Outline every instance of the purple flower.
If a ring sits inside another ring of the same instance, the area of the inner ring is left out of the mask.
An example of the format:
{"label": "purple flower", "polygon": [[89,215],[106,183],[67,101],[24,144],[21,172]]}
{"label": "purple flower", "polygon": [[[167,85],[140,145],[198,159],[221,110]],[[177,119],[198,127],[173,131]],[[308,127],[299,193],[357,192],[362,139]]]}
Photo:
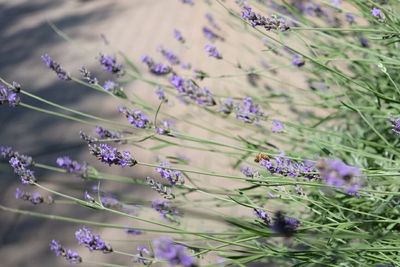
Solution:
{"label": "purple flower", "polygon": [[346,13],[345,16],[346,20],[349,24],[353,24],[357,21],[355,21],[355,16],[351,13]]}
{"label": "purple flower", "polygon": [[110,195],[102,196],[101,198],[101,202],[103,206],[108,208],[115,209],[121,209],[123,208],[123,204],[114,196],[109,194]]}
{"label": "purple flower", "polygon": [[149,250],[146,246],[138,246],[137,249],[138,253],[135,257],[135,259],[134,261],[140,264],[146,265],[150,265],[152,262],[151,260],[147,259],[151,254]]}
{"label": "purple flower", "polygon": [[111,73],[116,74],[120,76],[124,74],[124,72],[123,65],[118,63],[115,56],[100,54],[99,61],[105,71]]}
{"label": "purple flower", "polygon": [[130,110],[125,107],[120,107],[119,110],[119,112],[125,115],[125,116],[131,124],[138,128],[150,128],[151,126],[151,124],[147,115],[143,114],[140,110]]}
{"label": "purple flower", "polygon": [[[35,205],[43,203],[45,201],[41,194],[39,192],[29,193],[17,188],[16,191],[15,195],[16,199],[20,199],[25,201],[29,201],[33,204]],[[48,198],[50,204],[51,202],[52,204],[52,198]]]}
{"label": "purple flower", "polygon": [[157,127],[156,130],[157,134],[164,135],[169,135],[171,131],[171,124],[168,120],[165,120],[161,121],[161,123],[162,126]]}
{"label": "purple flower", "polygon": [[348,194],[353,195],[358,195],[358,189],[363,185],[363,181],[361,179],[361,172],[359,168],[345,164],[343,161],[336,159],[321,159],[316,166],[320,173],[320,177],[329,185],[336,187],[345,189]]}
{"label": "purple flower", "polygon": [[175,74],[170,78],[170,80],[171,84],[177,89],[181,97],[188,98],[196,103],[200,105],[207,106],[212,106],[216,104],[216,103],[209,89],[207,88],[201,88],[192,80],[186,80],[179,76]]}
{"label": "purple flower", "polygon": [[161,54],[173,65],[176,65],[180,64],[180,61],[178,57],[173,51],[165,49],[162,47],[159,48]]}
{"label": "purple flower", "polygon": [[164,75],[169,74],[172,70],[172,68],[164,64],[160,63],[155,63],[153,59],[150,57],[146,55],[145,55],[141,57],[142,61],[142,62],[146,63],[151,73],[155,74],[156,75]]}
{"label": "purple flower", "polygon": [[169,204],[171,203],[165,200],[159,200],[157,199],[152,201],[152,208],[158,212],[159,214],[163,216],[163,218],[168,220],[172,222],[177,222],[177,218],[175,217],[179,216],[179,214],[178,210],[174,207]]}
{"label": "purple flower", "polygon": [[84,227],[79,229],[75,232],[75,236],[79,243],[84,245],[91,251],[101,251],[104,253],[109,253],[113,251],[110,245],[105,243],[100,237],[99,235],[93,233],[89,228]]}
{"label": "purple flower", "polygon": [[271,218],[269,216],[264,210],[260,209],[254,209],[254,212],[256,216],[260,219],[268,226],[272,225],[271,224]]}
{"label": "purple flower", "polygon": [[259,121],[260,117],[262,117],[263,113],[257,104],[254,104],[254,103],[251,97],[246,97],[241,104],[236,106],[236,118],[245,122],[246,123],[251,123]]}
{"label": "purple flower", "polygon": [[191,65],[190,63],[182,63],[181,66],[184,70],[185,69],[190,70],[192,66]]}
{"label": "purple flower", "polygon": [[77,252],[70,250],[71,249],[66,250],[63,248],[59,241],[55,240],[52,240],[50,244],[50,250],[53,251],[56,255],[57,256],[61,256],[65,258],[70,264],[77,264],[82,262],[82,259]]}
{"label": "purple flower", "polygon": [[14,156],[10,158],[9,162],[14,171],[14,173],[18,175],[20,178],[22,183],[25,184],[32,184],[36,182],[36,179],[34,175],[34,172],[29,169],[25,168],[27,167],[25,162],[19,157],[18,156]]}
{"label": "purple flower", "polygon": [[[95,131],[99,138],[102,139],[118,139],[122,138],[122,134],[119,132],[117,132],[111,131],[107,129],[100,126],[96,126],[96,127]],[[120,140],[116,140],[115,142],[121,142]]]}
{"label": "purple flower", "polygon": [[212,42],[216,40],[220,40],[223,41],[224,39],[217,34],[213,32],[210,28],[206,27],[203,27],[202,30],[203,34],[208,40]]}
{"label": "purple flower", "polygon": [[221,112],[227,115],[228,115],[232,113],[234,109],[234,103],[232,98],[230,97],[226,99],[225,99],[223,103],[222,104],[222,105],[219,110],[219,112]]}
{"label": "purple flower", "polygon": [[158,97],[159,100],[162,101],[166,101],[168,100],[165,94],[164,88],[162,87],[158,87],[155,92]]}
{"label": "purple flower", "polygon": [[188,255],[186,247],[174,243],[172,239],[164,237],[153,241],[153,244],[156,258],[168,261],[172,266],[181,265],[187,267],[195,266],[195,262],[194,258]]}
{"label": "purple flower", "polygon": [[300,221],[294,218],[285,216],[283,212],[278,210],[275,214],[274,218],[274,222],[271,226],[271,228],[274,232],[282,234],[288,237],[292,236],[300,225]]}
{"label": "purple flower", "polygon": [[174,33],[174,38],[178,41],[182,43],[185,43],[185,40],[182,34],[179,30],[175,29],[174,30],[173,35]]}
{"label": "purple flower", "polygon": [[245,4],[242,8],[242,18],[250,23],[253,27],[260,26],[264,27],[267,31],[274,30],[278,30],[283,32],[289,30],[290,28],[287,24],[285,20],[286,19],[276,17],[274,15],[269,18],[253,12],[251,7]]}
{"label": "purple flower", "polygon": [[273,133],[280,133],[284,131],[284,125],[281,121],[277,120],[272,120],[272,129],[271,129]]}
{"label": "purple flower", "polygon": [[80,72],[82,76],[84,79],[85,80],[90,84],[98,84],[98,82],[97,78],[92,76],[90,72],[86,67],[82,66],[80,69]]}
{"label": "purple flower", "polygon": [[60,64],[59,64],[51,58],[48,54],[45,54],[41,56],[42,61],[44,62],[47,67],[55,72],[60,80],[71,80],[71,78],[69,74],[62,68]]}
{"label": "purple flower", "polygon": [[378,8],[374,7],[371,11],[372,16],[374,16],[376,18],[380,19],[384,19],[384,15],[382,11]]}
{"label": "purple flower", "polygon": [[111,93],[116,94],[114,93],[120,89],[120,88],[119,84],[114,81],[110,80],[108,80],[104,83],[103,87],[105,90]]}
{"label": "purple flower", "polygon": [[184,184],[184,178],[181,172],[176,170],[171,169],[171,165],[167,162],[166,163],[165,161],[160,163],[160,167],[157,167],[156,170],[161,176],[164,179],[168,180],[171,185],[182,184]]}
{"label": "purple flower", "polygon": [[128,151],[119,152],[121,151],[119,151],[115,148],[107,144],[89,144],[89,149],[91,154],[98,158],[101,161],[110,165],[111,166],[112,164],[117,165],[124,167],[128,166],[131,167],[137,164],[137,162],[131,155]]}
{"label": "purple flower", "polygon": [[212,57],[219,59],[222,59],[222,56],[215,46],[210,44],[208,44],[205,46],[205,50],[211,58]]}
{"label": "purple flower", "polygon": [[240,169],[241,172],[247,177],[253,178],[254,177],[259,174],[258,173],[258,172],[254,169],[248,166],[242,166]]}
{"label": "purple flower", "polygon": [[389,118],[390,123],[391,121],[392,126],[392,130],[395,134],[400,135],[400,117],[396,118]]}
{"label": "purple flower", "polygon": [[362,47],[367,48],[369,47],[369,43],[368,39],[367,39],[364,37],[360,37],[359,40]]}
{"label": "purple flower", "polygon": [[292,63],[294,66],[301,67],[305,65],[305,62],[302,56],[298,54],[294,54],[292,59]]}
{"label": "purple flower", "polygon": [[80,163],[76,161],[73,160],[67,156],[62,156],[64,157],[58,157],[56,161],[57,165],[62,168],[66,170],[69,173],[73,173],[79,175],[83,176],[81,177],[87,177],[88,165],[86,162],[82,163]]}
{"label": "purple flower", "polygon": [[0,84],[0,105],[4,104],[8,104],[10,107],[14,107],[18,105],[20,102],[20,95],[18,91],[17,91],[13,88],[11,89],[7,87]]}

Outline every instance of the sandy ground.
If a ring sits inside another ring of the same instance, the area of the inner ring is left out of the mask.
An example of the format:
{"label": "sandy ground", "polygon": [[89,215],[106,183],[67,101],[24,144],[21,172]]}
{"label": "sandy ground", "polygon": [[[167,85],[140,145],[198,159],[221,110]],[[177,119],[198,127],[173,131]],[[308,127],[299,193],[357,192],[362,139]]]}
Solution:
{"label": "sandy ground", "polygon": [[[206,7],[203,3],[194,9],[175,0],[99,0],[89,1],[67,0],[16,0],[10,1],[0,0],[0,77],[17,81],[28,91],[66,106],[114,120],[123,120],[116,110],[117,102],[92,90],[71,83],[58,81],[53,73],[47,70],[39,59],[42,54],[47,53],[77,77],[80,66],[85,65],[101,80],[108,78],[100,69],[95,58],[101,52],[123,51],[137,63],[142,54],[157,55],[157,47],[163,45],[174,50],[184,59],[198,69],[207,66],[207,71],[217,75],[235,72],[234,63],[240,59],[247,63],[233,47],[239,43],[245,52],[252,49],[241,36],[225,31],[224,36],[229,37],[229,41],[222,44],[224,55],[232,60],[210,64],[210,59],[200,52],[206,42],[201,32],[201,25],[206,25],[205,15]],[[111,171],[106,167],[96,162],[89,156],[86,145],[81,142],[78,134],[82,127],[79,123],[63,120],[22,108],[11,109],[1,106],[0,111],[0,144],[11,145],[23,153],[31,155],[38,162],[44,162],[54,166],[55,157],[67,154],[77,159],[86,160],[100,170]],[[54,238],[61,240],[66,246],[79,250],[83,257],[123,264],[127,260],[109,255],[91,254],[85,249],[79,248],[74,239],[73,234],[77,226],[61,222],[38,219],[8,213],[0,212],[0,252],[1,266],[13,267],[58,266],[68,266],[62,259],[58,259],[48,251],[48,242]],[[37,171],[39,180],[55,189],[69,188],[70,193],[81,198],[82,187],[90,187],[92,184],[81,182],[79,178],[42,171]],[[13,196],[18,182],[7,165],[0,164],[0,202],[5,205],[25,209],[33,209],[30,205],[16,201]],[[35,211],[44,211],[65,215],[72,214],[90,219],[132,225],[131,221],[112,219],[108,216],[66,205],[62,209],[50,207],[36,207]],[[104,183],[104,188],[124,193],[137,199],[150,199],[151,193],[140,188]],[[222,159],[210,162],[208,153],[199,153],[192,158],[199,168],[217,169],[232,163]],[[218,89],[219,94],[224,95],[234,86],[238,87],[237,95],[241,95],[245,89],[239,81],[232,80],[228,84],[216,79],[209,79],[205,85]],[[212,118],[197,118],[196,112],[189,114],[187,109],[176,108],[176,101],[171,101],[168,108],[206,125],[217,126]],[[152,95],[155,88],[134,80],[125,88],[128,92],[132,90],[143,96]],[[133,171],[113,168],[112,172],[143,178],[153,171],[147,168],[138,168]],[[47,21],[51,21],[74,39],[73,43],[66,42],[51,29]],[[172,34],[174,28],[179,28],[190,41],[183,47],[173,39]],[[107,230],[101,234],[108,240],[122,239],[128,240],[120,230]],[[191,131],[210,139],[217,139],[215,135],[184,125],[182,130]],[[155,155],[141,150],[140,161],[155,162]],[[135,248],[120,241],[120,246],[127,251],[133,252]],[[214,5],[212,10],[217,15],[225,12]],[[163,154],[184,152],[177,149],[163,151]],[[111,44],[106,45],[101,37],[102,33]],[[41,103],[25,100],[40,107]],[[221,187],[226,185],[222,182],[217,182]],[[204,184],[215,181],[203,180]],[[158,105],[155,97],[153,105]],[[140,238],[136,238],[137,243],[141,243]]]}

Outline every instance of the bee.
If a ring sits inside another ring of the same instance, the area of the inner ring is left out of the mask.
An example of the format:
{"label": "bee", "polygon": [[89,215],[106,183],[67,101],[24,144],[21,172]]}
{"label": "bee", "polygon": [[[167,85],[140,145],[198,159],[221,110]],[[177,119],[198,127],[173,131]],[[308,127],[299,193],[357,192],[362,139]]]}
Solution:
{"label": "bee", "polygon": [[254,160],[255,162],[259,163],[262,159],[265,160],[270,160],[270,157],[267,155],[263,153],[258,153],[260,154],[257,154]]}

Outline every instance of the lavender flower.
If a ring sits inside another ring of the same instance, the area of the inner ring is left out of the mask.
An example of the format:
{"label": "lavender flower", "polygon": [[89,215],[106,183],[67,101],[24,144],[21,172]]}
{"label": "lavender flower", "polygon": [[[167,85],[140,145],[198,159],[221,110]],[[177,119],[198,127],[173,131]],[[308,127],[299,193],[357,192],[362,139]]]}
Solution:
{"label": "lavender flower", "polygon": [[135,260],[134,261],[140,264],[146,265],[150,265],[152,262],[151,260],[147,259],[151,254],[148,248],[144,246],[138,246],[137,250],[138,252],[139,253],[135,256]]}
{"label": "lavender flower", "polygon": [[59,241],[55,240],[52,240],[50,244],[50,250],[53,251],[56,255],[57,256],[61,256],[65,258],[70,264],[77,264],[82,262],[82,259],[77,252],[70,250],[71,249],[66,250],[63,248]]}
{"label": "lavender flower", "polygon": [[123,65],[118,63],[115,57],[110,55],[100,54],[99,61],[105,71],[111,73],[116,74],[120,76],[122,76],[124,73]]}
{"label": "lavender flower", "polygon": [[400,117],[396,118],[389,118],[390,123],[391,121],[392,126],[392,130],[395,134],[400,135]]}
{"label": "lavender flower", "polygon": [[207,27],[203,27],[202,30],[203,34],[209,41],[214,42],[215,40],[219,40],[223,41],[224,39],[217,34],[212,31],[211,29]]}
{"label": "lavender flower", "polygon": [[25,184],[32,184],[36,182],[36,179],[32,170],[28,169],[26,164],[23,159],[19,157],[14,155],[14,156],[10,158],[9,162],[14,171],[14,173],[18,175],[20,178],[22,183]]}
{"label": "lavender flower", "polygon": [[158,97],[159,100],[161,101],[165,101],[167,102],[168,100],[165,94],[164,88],[162,87],[157,87],[156,91],[155,92]]}
{"label": "lavender flower", "polygon": [[173,240],[169,238],[159,238],[161,239],[154,240],[153,243],[156,258],[168,261],[172,266],[181,265],[185,267],[190,267],[195,266],[195,261],[193,257],[189,256],[185,247],[181,245],[175,244]]}
{"label": "lavender flower", "polygon": [[253,12],[251,7],[245,4],[242,8],[242,18],[250,23],[253,27],[260,26],[264,27],[267,31],[274,30],[278,30],[283,32],[289,30],[290,28],[287,24],[287,23],[283,18],[279,18],[275,16],[273,16],[270,18],[265,18],[267,17],[261,15],[254,12]]}
{"label": "lavender flower", "polygon": [[181,97],[189,98],[191,100],[196,102],[197,104],[205,106],[212,106],[216,104],[216,103],[209,89],[205,88],[201,88],[192,80],[186,80],[179,76],[175,74],[171,77],[170,81],[173,86],[177,89]]}
{"label": "lavender flower", "polygon": [[283,212],[278,210],[275,214],[274,218],[274,222],[271,226],[271,229],[275,232],[282,234],[288,237],[292,236],[300,225],[300,221],[294,218],[285,216]]}
{"label": "lavender flower", "polygon": [[263,113],[257,104],[254,104],[254,103],[251,97],[246,97],[240,105],[236,105],[236,118],[245,122],[246,123],[251,123],[259,121],[260,117],[262,117]]}
{"label": "lavender flower", "polygon": [[104,253],[109,253],[113,251],[110,245],[105,243],[100,237],[99,235],[92,233],[91,229],[84,227],[79,229],[75,232],[75,236],[79,243],[85,245],[90,251],[94,251],[96,250],[101,251]]}
{"label": "lavender flower", "polygon": [[249,166],[242,166],[240,169],[241,172],[247,177],[253,178],[254,177],[258,175],[258,172],[254,169]]}
{"label": "lavender flower", "polygon": [[85,80],[90,84],[98,84],[98,82],[97,78],[92,76],[90,72],[86,67],[82,66],[80,69],[80,72],[82,76],[84,79]]}
{"label": "lavender flower", "polygon": [[[118,139],[122,138],[122,134],[120,132],[112,131],[109,130],[100,126],[96,126],[96,127],[95,131],[99,138],[102,139]],[[116,140],[115,142],[121,142],[120,140]]]}
{"label": "lavender flower", "polygon": [[69,74],[62,68],[60,64],[59,64],[51,58],[48,54],[45,54],[41,56],[42,61],[44,62],[47,67],[55,72],[60,80],[67,80],[65,81],[71,80],[71,78]]}
{"label": "lavender flower", "polygon": [[254,212],[257,217],[263,221],[263,223],[267,225],[268,226],[272,225],[271,224],[271,218],[269,216],[264,210],[260,209],[254,209]]}
{"label": "lavender flower", "polygon": [[153,200],[152,203],[152,208],[158,212],[163,218],[168,220],[169,221],[174,222],[178,222],[176,217],[180,215],[179,214],[178,210],[174,207],[170,205],[170,202],[163,200]]}
{"label": "lavender flower", "polygon": [[184,184],[184,179],[181,172],[176,170],[171,169],[171,165],[167,162],[165,161],[160,163],[160,167],[157,167],[156,170],[161,176],[164,179],[168,180],[171,185],[182,184]]}
{"label": "lavender flower", "polygon": [[171,131],[171,124],[168,120],[164,120],[162,121],[161,122],[161,126],[157,127],[156,130],[157,134],[164,135],[170,135]]}
{"label": "lavender flower", "polygon": [[316,166],[320,173],[320,177],[329,185],[336,187],[345,189],[348,194],[353,195],[357,195],[359,190],[363,184],[363,182],[361,179],[361,171],[356,167],[345,164],[343,161],[336,159],[321,159]]}
{"label": "lavender flower", "polygon": [[357,19],[354,17],[356,16],[351,13],[346,13],[345,16],[346,20],[349,24],[353,24],[357,21],[354,20]]}
{"label": "lavender flower", "polygon": [[83,177],[86,177],[88,172],[88,165],[86,162],[80,163],[71,159],[71,158],[67,156],[62,156],[64,157],[58,157],[56,161],[57,165],[62,168],[66,170],[69,173],[71,173],[79,175]]}
{"label": "lavender flower", "polygon": [[182,34],[179,30],[175,29],[174,30],[173,35],[174,33],[174,38],[178,41],[182,43],[185,43],[185,40]]}
{"label": "lavender flower", "polygon": [[176,54],[173,51],[165,49],[166,48],[160,47],[159,50],[162,55],[173,65],[177,65],[180,64],[180,60]]}
{"label": "lavender flower", "polygon": [[280,133],[284,131],[284,125],[281,121],[277,120],[272,120],[272,129],[271,129],[273,133]]}
{"label": "lavender flower", "polygon": [[378,8],[374,7],[371,11],[372,16],[373,16],[378,19],[381,20],[385,19],[384,18],[384,13]]}
{"label": "lavender flower", "polygon": [[125,107],[120,107],[119,109],[119,113],[120,112],[125,115],[125,116],[131,124],[138,128],[150,128],[151,126],[151,124],[147,115],[143,114],[140,110],[130,110]]}
{"label": "lavender flower", "polygon": [[23,166],[24,167],[28,167],[34,164],[32,157],[25,155],[19,154],[19,152],[13,150],[12,147],[6,146],[0,146],[0,156],[6,159],[10,159],[13,157],[17,158]]}
{"label": "lavender flower", "polygon": [[211,58],[212,57],[219,59],[222,59],[222,55],[221,54],[214,45],[208,44],[205,46],[205,50]]}
{"label": "lavender flower", "polygon": [[103,206],[109,208],[119,210],[123,208],[123,205],[115,196],[111,195],[106,195],[101,197],[101,202]]}
{"label": "lavender flower", "polygon": [[121,151],[119,151],[115,148],[107,144],[89,144],[89,149],[91,154],[98,158],[101,161],[110,165],[111,166],[112,164],[117,165],[124,167],[128,166],[131,167],[137,164],[137,162],[131,155],[128,151],[119,152]]}
{"label": "lavender flower", "polygon": [[181,66],[183,69],[190,70],[192,66],[191,65],[190,63],[182,63]]}
{"label": "lavender flower", "polygon": [[305,62],[302,56],[298,54],[294,54],[292,59],[292,63],[294,66],[301,67],[305,65]]}
{"label": "lavender flower", "polygon": [[114,94],[118,91],[119,91],[121,87],[120,88],[119,84],[114,81],[110,80],[108,80],[104,83],[103,87],[105,90],[109,92]]}
{"label": "lavender flower", "polygon": [[26,192],[18,188],[17,187],[15,194],[15,198],[18,199],[26,201],[30,201],[31,203],[35,205],[43,203],[46,201],[49,204],[53,203],[53,199],[49,196],[46,200],[39,192],[34,192],[32,193]]}
{"label": "lavender flower", "polygon": [[146,180],[147,184],[150,185],[153,190],[154,190],[166,199],[174,199],[175,197],[173,193],[172,192],[171,187],[166,186],[160,183],[149,177],[147,177]]}
{"label": "lavender flower", "polygon": [[5,104],[7,104],[11,107],[13,107],[17,106],[20,102],[20,95],[18,91],[13,88],[11,89],[7,87],[0,84],[0,105]]}
{"label": "lavender flower", "polygon": [[155,63],[153,59],[150,57],[146,55],[145,55],[141,57],[142,62],[146,63],[151,73],[155,74],[156,75],[165,75],[169,74],[172,70],[172,68],[164,64],[160,63]]}
{"label": "lavender flower", "polygon": [[234,103],[232,98],[230,97],[226,99],[225,99],[220,108],[219,111],[220,112],[225,113],[223,114],[228,115],[232,113],[234,109]]}

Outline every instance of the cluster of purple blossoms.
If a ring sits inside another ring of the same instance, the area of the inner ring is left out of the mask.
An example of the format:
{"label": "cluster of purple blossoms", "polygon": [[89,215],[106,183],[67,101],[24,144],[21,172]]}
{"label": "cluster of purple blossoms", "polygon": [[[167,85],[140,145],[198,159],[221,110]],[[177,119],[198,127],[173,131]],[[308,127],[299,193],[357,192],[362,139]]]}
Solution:
{"label": "cluster of purple blossoms", "polygon": [[339,188],[343,188],[349,195],[358,195],[358,191],[363,185],[363,181],[361,176],[361,172],[359,168],[345,164],[343,161],[336,159],[321,159],[316,165],[320,173],[321,180],[324,180],[326,184]]}
{"label": "cluster of purple blossoms", "polygon": [[82,66],[80,69],[80,72],[84,80],[85,80],[90,84],[98,84],[98,82],[97,78],[92,76],[90,72],[86,67]]}
{"label": "cluster of purple blossoms", "polygon": [[31,157],[25,155],[21,155],[10,147],[2,146],[0,146],[0,156],[6,159],[8,159],[10,164],[13,169],[15,174],[17,174],[20,178],[22,183],[25,184],[32,184],[36,182],[36,179],[32,170],[28,169],[29,166],[33,165],[33,161]]}
{"label": "cluster of purple blossoms", "polygon": [[242,166],[240,169],[241,172],[247,177],[252,178],[258,175],[258,171],[253,168],[252,168],[249,166]]}
{"label": "cluster of purple blossoms", "polygon": [[392,125],[391,124],[392,128],[392,131],[397,134],[400,135],[400,117],[396,118],[389,118],[389,122],[390,121]]}
{"label": "cluster of purple blossoms", "polygon": [[305,62],[302,56],[298,54],[293,54],[292,59],[292,64],[297,67],[301,67],[305,65]]}
{"label": "cluster of purple blossoms", "polygon": [[181,265],[185,267],[191,267],[196,266],[194,258],[188,255],[186,247],[175,243],[172,239],[168,238],[159,238],[161,239],[154,240],[153,243],[156,258],[168,261],[172,266]]}
{"label": "cluster of purple blossoms", "polygon": [[283,152],[278,156],[277,156],[272,159],[268,159],[264,158],[259,161],[260,165],[264,167],[272,174],[277,174],[285,176],[296,177],[304,177],[310,179],[315,179],[319,178],[319,175],[315,173],[316,171],[315,167],[315,163],[310,161],[297,162],[290,159],[286,157]]}
{"label": "cluster of purple blossoms", "polygon": [[128,108],[124,107],[120,107],[119,110],[119,112],[125,115],[125,116],[131,124],[138,128],[150,128],[151,126],[151,122],[149,121],[149,117],[143,113],[139,110],[129,110]]}
{"label": "cluster of purple blossoms", "polygon": [[180,215],[179,211],[174,207],[170,205],[170,202],[165,200],[159,200],[157,199],[152,201],[152,208],[160,214],[165,219],[172,222],[178,222],[177,218],[176,217]]}
{"label": "cluster of purple blossoms", "polygon": [[71,80],[71,78],[69,74],[62,68],[60,64],[53,60],[48,54],[45,54],[41,56],[42,61],[44,62],[47,67],[55,72],[60,80],[67,80],[65,81]]}
{"label": "cluster of purple blossoms", "polygon": [[154,190],[166,199],[174,199],[175,197],[175,196],[172,192],[171,187],[165,185],[156,181],[153,179],[149,177],[146,177],[146,181],[148,185],[150,185],[153,190]]}
{"label": "cluster of purple blossoms", "polygon": [[164,121],[161,121],[161,126],[158,126],[156,129],[157,134],[164,135],[170,135],[171,131],[171,125],[170,121],[166,120],[162,120]]}
{"label": "cluster of purple blossoms", "polygon": [[277,120],[272,120],[272,126],[271,131],[274,133],[279,133],[283,132],[285,127],[284,128],[284,124],[281,121]]}
{"label": "cluster of purple blossoms", "polygon": [[346,21],[350,24],[355,24],[356,22],[356,18],[354,14],[350,13],[346,13],[345,16]]}
{"label": "cluster of purple blossoms", "polygon": [[135,255],[134,261],[137,263],[141,264],[146,265],[146,266],[151,264],[153,262],[147,258],[150,256],[151,256],[151,254],[149,250],[146,246],[138,246],[137,249],[138,253],[139,254]]}
{"label": "cluster of purple blossoms", "polygon": [[286,19],[275,17],[277,16],[271,16],[271,18],[265,18],[267,17],[261,15],[254,12],[253,12],[251,7],[245,4],[242,8],[242,18],[250,23],[253,27],[260,26],[264,27],[267,31],[274,30],[278,30],[283,32],[289,30],[290,28],[285,20]]}
{"label": "cluster of purple blossoms", "polygon": [[219,112],[221,112],[227,115],[231,114],[234,110],[235,106],[234,105],[233,99],[230,97],[224,100],[219,110]]}
{"label": "cluster of purple blossoms", "polygon": [[156,170],[161,176],[164,179],[168,180],[171,185],[182,184],[184,184],[184,178],[181,172],[176,170],[171,169],[171,165],[167,162],[165,161],[160,163],[160,167],[157,167]]}
{"label": "cluster of purple blossoms", "polygon": [[150,57],[146,55],[145,55],[141,57],[141,61],[147,65],[151,73],[152,73],[156,75],[165,75],[169,74],[172,70],[172,68],[162,63],[155,63],[153,59]]}
{"label": "cluster of purple blossoms", "polygon": [[254,103],[251,97],[245,97],[242,103],[235,106],[236,112],[236,118],[245,122],[246,123],[251,123],[258,122],[261,117],[263,116],[263,112],[262,111],[257,104]]}
{"label": "cluster of purple blossoms", "polygon": [[61,256],[65,258],[70,264],[77,264],[82,262],[82,259],[77,252],[70,250],[71,249],[66,250],[63,248],[59,241],[55,240],[52,240],[50,244],[50,250],[54,252],[56,256]]}
{"label": "cluster of purple blossoms", "polygon": [[121,95],[123,90],[121,86],[116,82],[112,80],[108,80],[104,82],[103,87],[106,91],[111,93],[115,95]]}
{"label": "cluster of purple blossoms", "polygon": [[70,173],[76,174],[83,177],[87,177],[88,173],[88,169],[89,167],[87,163],[86,162],[80,163],[71,159],[71,158],[67,156],[62,156],[64,157],[58,157],[56,161],[57,165],[62,168],[66,170],[69,174]]}
{"label": "cluster of purple blossoms", "polygon": [[13,107],[17,106],[20,102],[20,97],[19,90],[20,92],[20,87],[17,83],[13,82],[13,87],[11,88],[9,88],[0,84],[0,105],[7,104],[11,107]]}
{"label": "cluster of purple blossoms", "polygon": [[105,71],[113,74],[117,74],[118,76],[122,76],[124,73],[123,65],[118,63],[115,56],[100,54],[99,61]]}
{"label": "cluster of purple blossoms", "polygon": [[385,17],[383,12],[378,8],[374,7],[372,10],[371,8],[371,12],[372,16],[373,16],[378,19],[381,20],[383,20]]}
{"label": "cluster of purple blossoms", "polygon": [[114,143],[115,142],[120,143],[124,143],[118,139],[120,139],[122,138],[122,134],[119,132],[115,131],[111,131],[107,129],[100,126],[96,126],[95,131],[99,138],[102,139],[115,139]]}
{"label": "cluster of purple blossoms", "polygon": [[157,95],[159,100],[162,101],[163,101],[167,102],[168,100],[166,96],[165,91],[163,87],[157,87],[157,89],[155,91],[156,95]]}
{"label": "cluster of purple blossoms", "polygon": [[123,209],[123,203],[120,202],[116,197],[111,194],[106,194],[106,196],[103,192],[103,194],[101,197],[101,203],[104,207],[112,209],[119,210]]}
{"label": "cluster of purple blossoms", "polygon": [[180,60],[176,54],[172,51],[164,48],[162,47],[160,47],[159,50],[162,55],[173,65],[177,65],[180,64]]}
{"label": "cluster of purple blossoms", "polygon": [[38,192],[29,193],[24,191],[19,188],[17,188],[15,194],[15,198],[18,199],[26,201],[30,201],[31,203],[35,205],[43,203],[46,201],[46,203],[50,204],[54,202],[51,196],[47,197],[47,199],[46,199]]}
{"label": "cluster of purple blossoms", "polygon": [[171,77],[170,81],[173,86],[177,89],[181,97],[187,97],[193,101],[200,105],[207,106],[214,106],[216,103],[211,93],[208,88],[200,88],[194,81],[190,79],[186,80],[179,76],[175,74]]}
{"label": "cluster of purple blossoms", "polygon": [[213,42],[217,40],[219,40],[223,41],[225,39],[223,38],[217,34],[213,32],[210,28],[206,27],[203,27],[202,30],[203,34],[209,41]]}
{"label": "cluster of purple blossoms", "polygon": [[180,42],[183,43],[185,43],[185,40],[182,34],[179,30],[175,29],[174,30],[173,34],[175,39]]}
{"label": "cluster of purple blossoms", "polygon": [[216,46],[209,44],[208,43],[205,47],[205,51],[207,52],[210,57],[213,57],[217,59],[222,59],[222,54],[217,50]]}
{"label": "cluster of purple blossoms", "polygon": [[272,221],[270,217],[264,210],[260,209],[254,209],[255,214],[258,218],[262,220],[264,224],[268,226],[273,231],[276,233],[283,234],[283,235],[288,237],[292,236],[300,225],[300,221],[294,218],[283,215],[285,214],[281,211],[276,211],[274,215],[274,219]]}
{"label": "cluster of purple blossoms", "polygon": [[99,235],[93,233],[89,228],[84,227],[79,229],[75,232],[75,236],[79,243],[84,245],[91,251],[101,251],[105,253],[109,253],[113,251],[110,245],[105,243],[100,237]]}
{"label": "cluster of purple blossoms", "polygon": [[101,161],[104,163],[108,164],[111,166],[112,164],[117,165],[124,167],[128,167],[127,166],[131,167],[137,164],[137,162],[128,151],[124,151],[120,152],[115,148],[107,144],[99,144],[89,143],[89,147],[90,153],[96,157]]}

